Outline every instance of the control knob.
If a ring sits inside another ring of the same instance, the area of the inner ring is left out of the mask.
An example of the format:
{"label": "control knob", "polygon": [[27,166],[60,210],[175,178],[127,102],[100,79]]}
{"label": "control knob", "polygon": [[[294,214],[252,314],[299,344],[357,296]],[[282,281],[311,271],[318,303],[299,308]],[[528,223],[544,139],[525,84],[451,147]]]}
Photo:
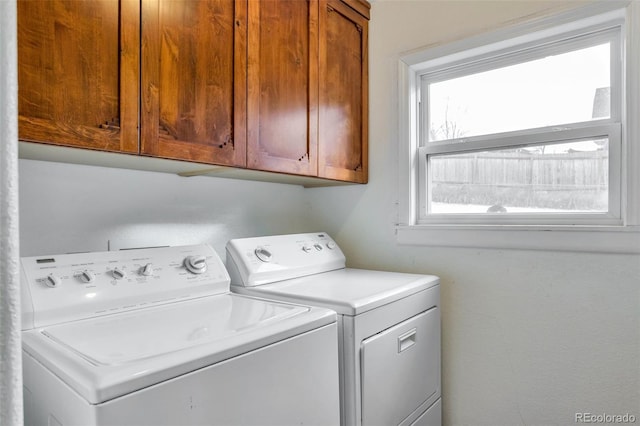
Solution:
{"label": "control knob", "polygon": [[45,279],[45,283],[48,287],[55,288],[59,286],[61,282],[60,278],[58,277],[53,274],[49,274]]}
{"label": "control knob", "polygon": [[83,270],[78,276],[80,280],[84,283],[90,283],[94,281],[95,279],[95,275],[91,272],[87,270]]}
{"label": "control knob", "polygon": [[140,274],[144,276],[150,276],[154,273],[153,266],[151,263],[146,263],[140,270]]}
{"label": "control knob", "polygon": [[125,272],[116,267],[111,272],[112,277],[117,280],[121,280],[121,279],[125,278],[126,275]]}
{"label": "control knob", "polygon": [[265,248],[263,247],[257,247],[254,252],[260,261],[267,263],[271,261],[272,255],[272,253]]}
{"label": "control knob", "polygon": [[204,273],[207,269],[206,256],[189,256],[185,258],[184,265],[188,271],[194,274],[200,274]]}

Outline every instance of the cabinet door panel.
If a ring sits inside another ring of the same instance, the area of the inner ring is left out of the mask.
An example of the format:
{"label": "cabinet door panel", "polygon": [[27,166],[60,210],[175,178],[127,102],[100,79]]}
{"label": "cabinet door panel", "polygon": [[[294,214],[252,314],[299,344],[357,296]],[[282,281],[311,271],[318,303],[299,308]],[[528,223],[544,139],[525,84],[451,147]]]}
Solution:
{"label": "cabinet door panel", "polygon": [[320,8],[320,49],[319,138],[318,142],[319,168],[318,175],[322,177],[363,183],[367,183],[368,169],[368,61],[367,53],[368,20],[337,0],[322,0]]}
{"label": "cabinet door panel", "polygon": [[128,0],[65,1],[61,0],[36,1],[22,0],[18,2],[19,137],[23,140],[112,151],[138,152],[137,124],[138,120],[139,20],[139,2]]}
{"label": "cabinet door panel", "polygon": [[222,0],[151,0],[143,2],[142,19],[142,154],[216,164],[244,166],[246,151],[245,99],[246,95],[246,1]]}
{"label": "cabinet door panel", "polygon": [[306,175],[317,175],[317,63],[318,41],[317,24],[318,0],[267,0],[269,1],[249,1],[248,100],[248,167],[258,169]]}

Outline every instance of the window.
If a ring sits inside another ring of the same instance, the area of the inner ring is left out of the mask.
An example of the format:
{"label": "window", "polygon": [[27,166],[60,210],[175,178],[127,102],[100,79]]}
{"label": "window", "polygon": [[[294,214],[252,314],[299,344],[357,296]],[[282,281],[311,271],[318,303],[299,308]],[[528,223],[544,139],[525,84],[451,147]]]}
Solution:
{"label": "window", "polygon": [[604,29],[592,29],[578,36],[564,33],[523,48],[519,44],[501,52],[485,54],[480,58],[470,57],[458,65],[442,64],[424,69],[420,74],[419,101],[420,156],[422,168],[419,222],[426,223],[470,220],[454,216],[482,215],[476,222],[503,222],[508,215],[511,222],[536,223],[542,221],[559,223],[620,223],[619,174],[612,172],[619,169],[620,136],[621,24],[607,21]]}
{"label": "window", "polygon": [[[637,62],[637,53],[629,55],[633,43],[627,39],[632,2],[627,8],[613,10],[610,5],[599,4],[540,21],[408,55],[400,60],[400,115],[401,165],[400,234],[406,235],[407,227],[422,230],[437,227],[438,231],[473,227],[503,231],[519,225],[519,230],[587,230],[600,229],[637,231],[637,194],[630,170],[639,167],[636,129],[626,127],[625,118],[637,100],[637,86],[626,79]],[[422,241],[411,236],[410,242]]]}

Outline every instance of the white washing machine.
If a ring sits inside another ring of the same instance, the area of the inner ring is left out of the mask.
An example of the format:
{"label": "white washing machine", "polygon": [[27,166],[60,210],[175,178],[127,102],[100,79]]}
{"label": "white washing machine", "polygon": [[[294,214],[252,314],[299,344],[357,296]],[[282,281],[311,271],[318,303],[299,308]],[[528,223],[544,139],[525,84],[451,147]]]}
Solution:
{"label": "white washing machine", "polygon": [[25,421],[27,425],[329,425],[339,423],[339,397],[336,316],[331,310],[262,300],[229,292],[229,277],[222,262],[213,249],[205,245],[108,252],[28,257],[22,259],[23,342]]}
{"label": "white washing machine", "polygon": [[231,240],[227,245],[226,265],[231,277],[231,290],[242,294],[263,297],[267,299],[306,304],[333,309],[338,313],[338,345],[340,357],[341,425],[426,425],[433,426],[441,424],[441,406],[439,278],[435,276],[376,271],[346,268],[344,255],[336,243],[324,232],[239,239]]}

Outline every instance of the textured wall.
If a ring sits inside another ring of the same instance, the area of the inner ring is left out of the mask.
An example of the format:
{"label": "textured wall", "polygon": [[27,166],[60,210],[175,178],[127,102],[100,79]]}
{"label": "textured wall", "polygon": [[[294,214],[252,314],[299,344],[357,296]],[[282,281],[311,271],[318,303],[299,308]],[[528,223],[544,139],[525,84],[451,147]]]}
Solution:
{"label": "textured wall", "polygon": [[575,412],[634,414],[640,418],[640,257],[630,255],[619,255],[490,250],[397,246],[394,233],[397,193],[397,154],[395,97],[397,60],[403,52],[452,41],[535,16],[577,5],[575,1],[555,2],[533,1],[431,1],[379,0],[372,3],[372,17],[370,29],[370,183],[366,186],[308,190],[308,194],[317,227],[328,231],[345,250],[350,266],[438,274],[442,278],[443,347],[443,414],[446,425],[575,425]]}
{"label": "textured wall", "polygon": [[17,94],[16,1],[0,1],[0,425],[17,426],[22,424],[23,417],[22,408],[22,385],[20,319],[20,286],[18,261],[19,259],[18,216]]}

